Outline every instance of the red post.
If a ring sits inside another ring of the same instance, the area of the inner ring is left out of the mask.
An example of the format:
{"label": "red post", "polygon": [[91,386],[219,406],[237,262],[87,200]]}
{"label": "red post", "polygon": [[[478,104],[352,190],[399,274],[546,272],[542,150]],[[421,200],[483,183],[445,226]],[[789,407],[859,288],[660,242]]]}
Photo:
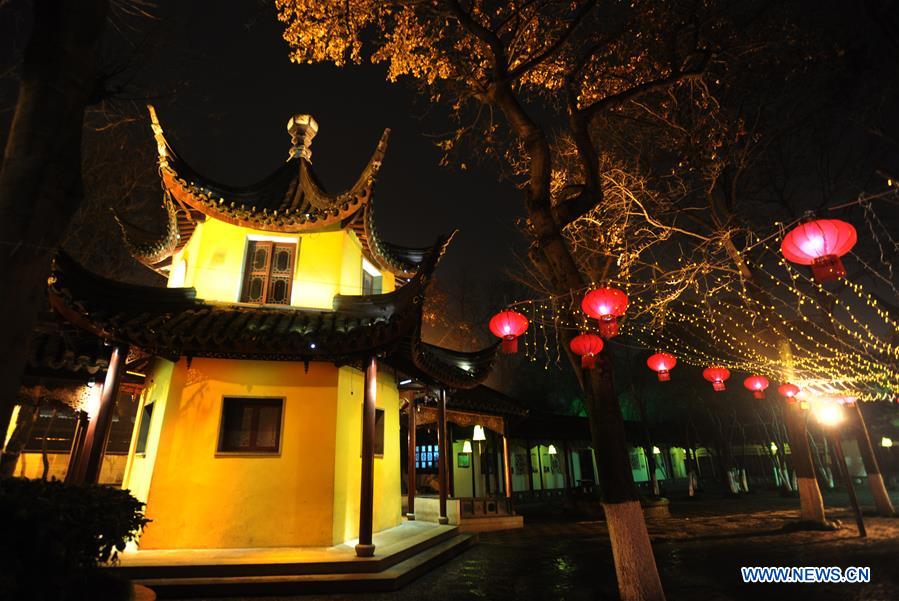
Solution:
{"label": "red post", "polygon": [[99,405],[93,415],[89,415],[89,419],[83,443],[83,447],[78,454],[71,479],[67,477],[68,481],[75,484],[89,483],[94,484],[98,482],[106,445],[110,431],[120,383],[125,367],[128,351],[127,345],[115,345],[112,351],[105,379],[101,391]]}
{"label": "red post", "polygon": [[376,357],[371,357],[364,373],[364,386],[361,465],[359,541],[355,547],[356,555],[360,557],[370,557],[374,555],[375,547],[372,542],[373,518],[373,477],[375,420],[376,414],[377,370]]}
{"label": "red post", "polygon": [[407,460],[407,483],[408,505],[406,516],[408,520],[415,520],[415,514],[416,470],[416,412],[414,400],[411,400],[408,408],[408,432],[407,441],[408,445]]}
{"label": "red post", "polygon": [[502,435],[503,451],[503,460],[505,484],[505,496],[510,499],[512,495],[512,482],[510,460],[508,439],[505,434]]}
{"label": "red post", "polygon": [[77,411],[75,415],[76,419],[76,423],[68,465],[65,478],[65,483],[70,483],[74,482],[78,468],[78,463],[83,451],[85,436],[88,425],[88,414],[84,411]]}
{"label": "red post", "polygon": [[445,388],[440,388],[438,402],[438,425],[437,429],[438,441],[438,466],[439,492],[439,513],[438,522],[441,524],[448,524],[447,509],[448,469],[447,461],[448,457],[447,450],[448,446],[447,439],[446,406],[446,393]]}

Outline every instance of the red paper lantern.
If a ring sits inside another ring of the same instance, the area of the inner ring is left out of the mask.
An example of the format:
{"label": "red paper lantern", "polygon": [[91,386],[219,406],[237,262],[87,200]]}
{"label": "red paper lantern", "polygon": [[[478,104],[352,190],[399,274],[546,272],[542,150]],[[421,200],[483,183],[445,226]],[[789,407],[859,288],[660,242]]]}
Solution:
{"label": "red paper lantern", "polygon": [[512,310],[505,310],[498,313],[492,317],[489,323],[489,328],[494,335],[502,339],[501,349],[503,353],[512,354],[516,353],[518,346],[517,341],[518,337],[528,329],[529,323],[528,319],[522,314]]}
{"label": "red paper lantern", "polygon": [[604,345],[602,338],[594,334],[580,334],[572,339],[570,343],[571,350],[576,354],[581,356],[581,367],[584,369],[592,369],[595,367],[596,357],[602,350]]}
{"label": "red paper lantern", "polygon": [[786,398],[788,403],[795,403],[795,399],[796,395],[800,392],[800,388],[796,385],[791,383],[785,383],[780,385],[778,389],[779,393]]}
{"label": "red paper lantern", "polygon": [[663,382],[670,381],[670,375],[669,370],[673,368],[676,365],[677,361],[675,357],[668,353],[660,352],[654,354],[648,358],[647,363],[648,367],[657,372],[659,381]]}
{"label": "red paper lantern", "polygon": [[598,288],[587,293],[582,301],[582,310],[588,315],[599,320],[599,330],[602,337],[607,339],[618,335],[618,317],[625,315],[628,304],[628,296],[622,291],[615,288]]}
{"label": "red paper lantern", "polygon": [[781,249],[785,258],[794,263],[811,266],[814,278],[820,283],[826,283],[845,277],[845,270],[841,257],[849,252],[856,245],[857,235],[855,228],[850,224],[841,220],[820,219],[802,223],[790,231],[783,239]]}
{"label": "red paper lantern", "polygon": [[710,366],[703,371],[703,377],[708,381],[712,383],[714,391],[719,392],[725,390],[725,381],[730,377],[730,373],[727,368],[718,366]]}
{"label": "red paper lantern", "polygon": [[765,390],[769,385],[768,379],[760,375],[751,375],[744,380],[744,386],[748,389],[753,392],[753,396],[758,399],[765,399]]}

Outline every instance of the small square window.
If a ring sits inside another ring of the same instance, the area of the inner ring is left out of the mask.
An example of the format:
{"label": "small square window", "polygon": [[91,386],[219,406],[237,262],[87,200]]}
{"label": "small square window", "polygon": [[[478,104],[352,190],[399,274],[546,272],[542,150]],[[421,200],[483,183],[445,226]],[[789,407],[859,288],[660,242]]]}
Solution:
{"label": "small square window", "polygon": [[279,452],[283,399],[224,397],[221,430],[219,438],[218,451],[228,453],[258,453],[262,454]]}

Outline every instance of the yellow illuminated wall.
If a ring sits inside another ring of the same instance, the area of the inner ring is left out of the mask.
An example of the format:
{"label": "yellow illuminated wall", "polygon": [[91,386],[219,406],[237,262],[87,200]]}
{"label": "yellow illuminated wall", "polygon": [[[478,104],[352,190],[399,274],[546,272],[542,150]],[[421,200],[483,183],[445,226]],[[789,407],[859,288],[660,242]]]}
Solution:
{"label": "yellow illuminated wall", "polygon": [[[145,381],[146,385],[142,394],[141,401],[136,415],[134,433],[132,437],[122,485],[124,489],[129,489],[139,501],[146,503],[153,471],[166,406],[169,396],[169,389],[175,363],[157,358]],[[137,434],[140,430],[140,422],[143,418],[144,406],[153,403],[153,408],[145,452],[136,454]]]}
{"label": "yellow illuminated wall", "polygon": [[[330,546],[358,536],[361,429],[362,375],[358,370],[319,362],[311,363],[307,374],[302,363],[196,358],[188,369],[185,359],[175,364],[162,361],[150,375],[144,403],[152,399],[155,403],[145,456],[136,455],[132,446],[123,486],[147,503],[146,514],[152,521],[139,540],[139,548],[228,548],[286,546]],[[223,396],[284,397],[280,453],[276,455],[217,455],[217,451]],[[377,406],[385,411],[385,454],[375,462],[374,531],[396,526],[400,520],[399,402],[393,374],[380,371]]]}
{"label": "yellow illuminated wall", "polygon": [[[364,375],[357,370],[345,367],[340,369],[338,387],[336,456],[334,474],[334,506],[333,539],[336,543],[358,537],[360,497],[361,444],[362,404]],[[377,531],[393,527],[400,523],[402,510],[401,505],[399,411],[399,398],[393,373],[385,370],[379,370],[376,398],[376,407],[385,411],[384,438],[384,454],[375,458],[374,465],[373,530]]]}
{"label": "yellow illuminated wall", "polygon": [[[361,246],[354,232],[346,229],[300,235],[273,233],[232,225],[212,218],[198,224],[189,242],[173,258],[173,273],[168,285],[194,287],[200,299],[238,303],[242,284],[247,244],[248,240],[272,240],[298,243],[298,257],[296,261],[291,300],[293,306],[312,308],[331,309],[334,294],[361,294]],[[394,290],[394,277],[386,271],[382,276],[383,292]]]}

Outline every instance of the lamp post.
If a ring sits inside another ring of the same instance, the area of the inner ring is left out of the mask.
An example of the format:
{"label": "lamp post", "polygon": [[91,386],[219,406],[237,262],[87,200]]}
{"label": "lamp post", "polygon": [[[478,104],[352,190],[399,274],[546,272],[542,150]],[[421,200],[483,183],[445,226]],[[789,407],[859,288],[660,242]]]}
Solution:
{"label": "lamp post", "polygon": [[859,536],[866,537],[866,530],[861,511],[852,481],[850,477],[841,444],[838,425],[846,419],[842,408],[836,401],[818,405],[814,410],[815,419],[823,426],[829,430],[838,468],[846,484],[850,500],[855,514]]}
{"label": "lamp post", "polygon": [[474,464],[474,460],[473,449],[471,441],[465,440],[463,444],[462,453],[464,454],[468,454],[470,458],[469,461],[469,468],[471,475],[472,495],[472,499],[476,498],[475,497],[475,485]]}
{"label": "lamp post", "polygon": [[[474,425],[472,440],[477,444],[478,456],[479,463],[482,453],[482,442],[486,440],[486,434],[483,425]],[[472,494],[476,498],[474,480],[475,475],[474,470],[474,456],[472,455],[471,467],[473,481]],[[489,484],[488,477],[485,473],[485,482],[487,485],[488,490],[489,488]]]}

